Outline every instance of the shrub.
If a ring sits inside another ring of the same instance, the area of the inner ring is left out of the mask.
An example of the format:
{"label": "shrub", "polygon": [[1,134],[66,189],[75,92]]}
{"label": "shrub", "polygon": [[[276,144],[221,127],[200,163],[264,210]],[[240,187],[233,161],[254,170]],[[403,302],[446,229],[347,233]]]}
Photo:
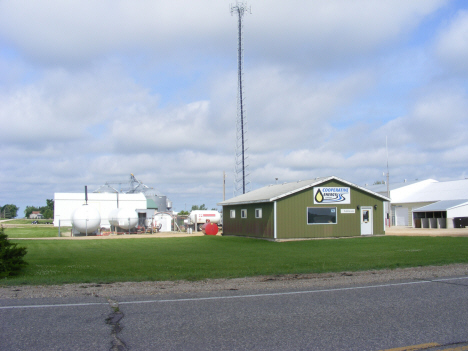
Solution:
{"label": "shrub", "polygon": [[22,247],[17,247],[17,243],[13,243],[8,240],[8,236],[4,232],[3,225],[0,229],[0,278],[5,278],[11,275],[18,274],[23,266],[27,265],[23,258],[27,252],[26,248]]}

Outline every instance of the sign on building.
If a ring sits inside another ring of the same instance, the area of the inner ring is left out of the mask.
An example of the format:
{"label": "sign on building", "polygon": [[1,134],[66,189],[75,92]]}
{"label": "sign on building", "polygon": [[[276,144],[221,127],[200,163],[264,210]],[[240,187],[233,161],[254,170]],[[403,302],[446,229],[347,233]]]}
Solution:
{"label": "sign on building", "polygon": [[350,187],[314,187],[314,204],[351,204],[351,198]]}

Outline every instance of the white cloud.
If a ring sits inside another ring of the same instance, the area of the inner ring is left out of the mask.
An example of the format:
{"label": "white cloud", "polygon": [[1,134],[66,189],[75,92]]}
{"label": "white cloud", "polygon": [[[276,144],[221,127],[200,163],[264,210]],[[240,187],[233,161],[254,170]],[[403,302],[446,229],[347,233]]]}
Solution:
{"label": "white cloud", "polygon": [[[152,1],[148,0],[126,1],[69,1],[51,0],[39,2],[7,0],[0,2],[0,36],[29,56],[49,64],[75,64],[89,61],[115,52],[128,53],[137,50],[153,52],[155,59],[168,56],[179,61],[190,60],[203,53],[219,54],[235,48],[236,20],[228,15],[228,2],[206,0],[194,2],[167,0]],[[245,21],[248,28],[247,45],[252,49],[251,54],[268,60],[325,62],[337,60],[342,61],[383,47],[394,41],[413,28],[427,15],[441,7],[447,0],[396,0],[381,2],[362,0],[350,2],[345,0],[313,1],[290,1],[251,1],[253,14]]]}
{"label": "white cloud", "polygon": [[193,50],[201,43],[210,44],[209,38],[220,37],[224,20],[218,14],[227,12],[227,7],[219,2],[214,3],[208,1],[190,4],[185,1],[164,0],[156,1],[145,0],[127,1],[94,1],[90,0],[76,1],[47,0],[42,2],[20,1],[1,1],[0,6],[0,33],[10,42],[32,57],[48,63],[72,63],[87,62],[113,52],[126,52],[137,48],[154,50],[156,56],[171,54],[171,51],[185,45]]}
{"label": "white cloud", "polygon": [[[112,179],[127,179],[130,173],[169,196],[177,209],[205,202],[209,208],[221,200],[222,192],[222,172],[227,171],[227,196],[232,196],[236,108],[236,18],[229,16],[229,2],[198,1],[57,1],[38,2],[5,0],[0,3],[0,197],[22,206],[41,203],[55,192],[80,191],[87,184],[91,190]],[[421,39],[421,24],[432,25],[435,32],[446,19],[446,1],[431,0],[351,1],[346,0],[281,2],[252,0],[252,14],[245,17],[245,101],[248,129],[251,178],[253,188],[272,183],[334,175],[362,184],[381,179],[386,166],[385,137],[388,135],[391,173],[396,179],[460,177],[465,174],[467,129],[466,114],[468,109],[467,84],[456,73],[466,69],[464,40],[466,11],[462,10],[437,37]]]}
{"label": "white cloud", "polygon": [[364,57],[373,52],[393,46],[397,41],[402,39],[428,15],[443,6],[447,1],[443,0],[427,1],[422,0],[414,1],[397,0],[391,1],[376,1],[368,0],[350,1],[342,0],[320,1],[310,1],[306,2],[296,0],[285,2],[264,2],[252,3],[252,16],[246,19],[246,41],[248,49],[254,50],[265,60],[279,60],[283,62],[290,61],[308,65],[315,63],[319,66],[337,64],[348,66],[358,57]]}
{"label": "white cloud", "polygon": [[[126,116],[122,119],[114,121],[111,128],[111,133],[109,141],[116,140],[115,145],[116,151],[123,152],[144,152],[149,150],[162,151],[170,151],[188,149],[214,149],[220,144],[221,138],[218,130],[214,128],[209,118],[209,101],[198,101],[179,107],[172,109],[149,111],[139,111],[133,115]],[[231,134],[226,131],[221,131],[230,136],[234,139]]]}
{"label": "white cloud", "polygon": [[460,88],[450,87],[445,90],[433,90],[416,100],[411,110],[407,116],[397,118],[393,120],[376,132],[376,137],[381,138],[387,134],[394,144],[416,148],[421,151],[427,151],[448,150],[464,143],[468,136],[468,121],[465,116],[468,111],[468,96]]}
{"label": "white cloud", "polygon": [[361,72],[331,80],[319,79],[316,75],[304,76],[274,67],[266,67],[260,70],[251,72],[246,80],[246,84],[249,88],[246,93],[246,103],[249,138],[249,142],[252,152],[256,153],[271,150],[289,150],[306,147],[315,148],[320,146],[329,138],[334,131],[330,124],[343,120],[338,111],[348,105],[350,101],[363,94],[373,85],[373,75],[368,71]]}
{"label": "white cloud", "polygon": [[468,74],[468,11],[464,10],[460,10],[447,27],[443,28],[436,43],[436,52],[438,56],[447,66],[456,71],[460,71]]}

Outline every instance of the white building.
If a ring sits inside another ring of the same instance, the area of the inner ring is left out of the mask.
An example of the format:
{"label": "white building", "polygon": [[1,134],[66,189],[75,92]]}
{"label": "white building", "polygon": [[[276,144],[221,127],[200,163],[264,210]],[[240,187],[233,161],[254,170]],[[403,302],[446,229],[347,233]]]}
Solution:
{"label": "white building", "polygon": [[[392,221],[392,225],[399,226],[417,226],[413,221],[413,211],[418,210],[422,207],[436,203],[440,201],[454,201],[458,203],[462,203],[468,199],[468,179],[439,182],[433,179],[426,179],[428,180],[397,183],[390,183],[390,190]],[[387,184],[379,184],[366,187],[371,190],[386,195]],[[457,211],[457,217],[468,217],[468,207],[461,206]],[[453,221],[450,220],[446,221],[446,228],[453,228]],[[449,210],[448,215],[453,213],[449,207],[444,210]],[[454,203],[447,203],[442,206],[450,206]],[[451,219],[456,217],[446,217]]]}

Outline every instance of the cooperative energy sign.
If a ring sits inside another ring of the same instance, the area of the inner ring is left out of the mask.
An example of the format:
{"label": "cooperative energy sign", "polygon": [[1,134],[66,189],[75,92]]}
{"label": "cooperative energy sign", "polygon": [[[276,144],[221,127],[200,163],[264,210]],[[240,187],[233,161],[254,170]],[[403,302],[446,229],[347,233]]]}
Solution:
{"label": "cooperative energy sign", "polygon": [[350,204],[350,187],[313,187],[314,199],[314,204]]}

